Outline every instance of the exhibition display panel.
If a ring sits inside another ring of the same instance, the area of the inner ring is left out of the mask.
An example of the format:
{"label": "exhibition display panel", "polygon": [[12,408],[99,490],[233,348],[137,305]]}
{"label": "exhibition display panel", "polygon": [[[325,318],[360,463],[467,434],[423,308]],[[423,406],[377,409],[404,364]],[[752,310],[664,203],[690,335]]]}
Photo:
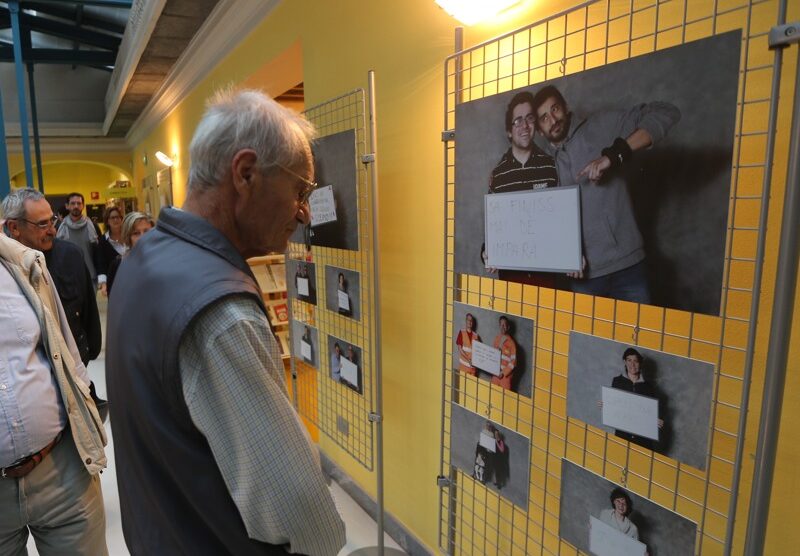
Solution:
{"label": "exhibition display panel", "polygon": [[[775,130],[773,76],[777,63],[765,37],[778,19],[779,2],[605,2],[587,3],[455,54],[445,61],[445,287],[439,545],[446,554],[729,554],[739,505],[742,447],[751,378],[771,172],[769,141]],[[787,146],[788,129],[782,129],[774,140]]]}
{"label": "exhibition display panel", "polygon": [[317,129],[318,137],[314,142],[315,176],[318,186],[310,198],[311,222],[307,228],[299,227],[292,236],[287,254],[287,282],[291,308],[292,365],[296,396],[295,401],[299,413],[367,469],[372,470],[375,464],[374,422],[370,419],[376,405],[374,335],[372,201],[368,168],[364,162],[369,140],[366,124],[366,95],[362,88],[305,110],[304,115]]}

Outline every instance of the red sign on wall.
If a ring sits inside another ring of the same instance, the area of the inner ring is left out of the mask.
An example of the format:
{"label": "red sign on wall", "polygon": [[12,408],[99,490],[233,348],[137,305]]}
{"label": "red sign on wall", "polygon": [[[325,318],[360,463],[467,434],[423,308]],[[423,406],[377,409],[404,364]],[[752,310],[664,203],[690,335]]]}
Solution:
{"label": "red sign on wall", "polygon": [[95,191],[90,192],[90,196],[91,200],[99,200],[100,198],[100,193]]}

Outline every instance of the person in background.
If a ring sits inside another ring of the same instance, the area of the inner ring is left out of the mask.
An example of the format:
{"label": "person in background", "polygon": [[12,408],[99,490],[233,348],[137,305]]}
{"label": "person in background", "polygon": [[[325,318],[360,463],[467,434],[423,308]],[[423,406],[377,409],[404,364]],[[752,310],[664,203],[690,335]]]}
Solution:
{"label": "person in background", "polygon": [[58,229],[56,237],[71,242],[80,249],[94,285],[97,286],[96,255],[99,240],[99,236],[93,223],[88,217],[83,214],[84,208],[84,196],[80,193],[75,192],[68,195],[67,207],[69,211],[69,215]]}
{"label": "person in background", "polygon": [[116,257],[109,265],[107,277],[107,295],[110,295],[114,280],[120,264],[124,257],[136,244],[143,235],[154,227],[154,223],[152,217],[144,213],[134,211],[126,215],[121,227],[121,240],[125,248],[125,253]]}
{"label": "person in background", "polygon": [[633,506],[631,498],[622,488],[617,487],[612,490],[610,495],[611,509],[606,508],[601,511],[599,519],[604,523],[610,526],[625,535],[635,540],[639,540],[638,527],[628,518],[633,510]]}
{"label": "person in background", "polygon": [[[642,370],[643,357],[639,351],[629,346],[624,352],[622,358],[624,365],[623,372],[612,379],[611,387],[617,389],[660,400],[655,386],[645,380]],[[615,435],[619,437],[651,450],[657,448],[658,441],[621,430],[615,430]],[[657,423],[659,429],[664,428],[664,420],[659,417]],[[661,404],[659,400],[659,410],[661,410]],[[602,408],[602,402],[598,405]]]}
{"label": "person in background", "polygon": [[347,308],[343,307],[341,304],[337,304],[338,306],[338,313],[345,316],[352,316],[352,301],[349,295],[345,278],[343,273],[339,271],[338,275],[337,288],[337,294],[341,292],[347,297]]}
{"label": "person in background", "polygon": [[310,141],[314,133],[311,123],[258,91],[222,91],[211,99],[191,141],[187,197],[182,209],[162,208],[155,229],[145,235],[127,255],[116,276],[108,310],[107,375],[123,530],[131,555],[181,554],[249,556],[287,552],[319,556],[337,554],[345,543],[345,530],[320,466],[319,455],[288,396],[284,368],[276,338],[271,331],[260,289],[246,259],[286,250],[296,226],[310,221],[309,196],[315,187]]}
{"label": "person in background", "polygon": [[458,347],[459,371],[463,372],[472,376],[476,376],[476,370],[472,363],[472,346],[475,341],[481,342],[479,334],[475,331],[476,325],[475,316],[471,313],[467,313],[465,317],[465,327],[460,330],[456,342]]}
{"label": "person in background", "polygon": [[122,239],[122,230],[123,214],[121,208],[116,206],[111,206],[105,210],[103,219],[106,231],[99,239],[97,253],[97,275],[98,286],[100,290],[104,295],[108,296],[107,279],[109,267],[114,260],[124,255],[127,248]]}
{"label": "person in background", "polygon": [[511,324],[507,316],[504,315],[499,317],[499,325],[500,333],[495,337],[493,346],[501,351],[500,375],[492,377],[491,382],[496,385],[508,390],[512,390],[514,373],[517,365],[517,345],[512,335]]}
{"label": "person in background", "polygon": [[340,345],[336,342],[333,347],[333,351],[331,355],[331,377],[335,382],[342,383],[341,372],[341,365],[342,351]]}

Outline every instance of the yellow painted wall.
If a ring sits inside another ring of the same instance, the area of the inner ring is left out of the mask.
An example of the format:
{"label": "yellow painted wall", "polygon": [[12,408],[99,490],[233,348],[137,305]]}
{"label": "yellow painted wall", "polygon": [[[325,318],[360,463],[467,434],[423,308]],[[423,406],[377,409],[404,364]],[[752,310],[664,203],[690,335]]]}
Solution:
{"label": "yellow painted wall", "polygon": [[[140,144],[134,147],[135,184],[151,170],[141,165],[141,154],[162,150],[181,153],[175,175],[175,203],[184,200],[189,141],[207,96],[216,88],[230,83],[263,84],[274,95],[275,80],[284,74],[289,85],[304,81],[308,107],[366,84],[367,70],[376,70],[381,227],[383,348],[384,352],[385,507],[433,550],[437,547],[439,448],[442,346],[443,216],[443,158],[440,134],[443,124],[443,60],[452,52],[454,21],[429,0],[413,2],[376,2],[295,0],[283,3]],[[775,489],[767,554],[788,554],[800,544],[794,501],[800,498],[800,487],[794,467],[798,457],[797,431],[800,424],[800,406],[790,395],[800,384],[800,333],[795,329]],[[577,2],[555,2],[530,2],[493,24],[466,30],[467,47],[561,10]],[[374,495],[375,478],[323,436],[321,445],[361,486]],[[777,220],[783,193],[775,191],[767,269],[775,268]],[[770,287],[765,290],[756,366],[763,370]],[[754,430],[758,412],[753,410],[748,431],[745,461],[749,465],[755,448]],[[748,466],[741,493],[743,501],[749,497]],[[756,374],[753,400],[759,400],[761,374]],[[740,539],[745,515],[742,511],[738,528]],[[286,60],[295,61],[303,67],[292,67]]]}
{"label": "yellow painted wall", "polygon": [[[44,186],[44,194],[49,195],[63,195],[75,191],[83,194],[87,204],[101,204],[106,202],[106,193],[108,185],[118,180],[131,180],[131,174],[115,166],[79,160],[69,161],[46,162],[42,167],[42,174]],[[27,187],[27,177],[24,171],[12,177],[12,188]],[[34,168],[33,184],[34,188],[38,188],[36,173]],[[99,199],[94,200],[90,197],[92,192],[99,193]]]}

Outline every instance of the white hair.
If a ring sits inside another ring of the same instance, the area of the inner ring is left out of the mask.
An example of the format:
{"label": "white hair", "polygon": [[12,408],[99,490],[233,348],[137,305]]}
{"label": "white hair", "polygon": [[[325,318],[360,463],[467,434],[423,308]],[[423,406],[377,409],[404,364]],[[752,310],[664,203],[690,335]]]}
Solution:
{"label": "white hair", "polygon": [[25,188],[21,188],[10,193],[2,202],[2,214],[6,220],[15,220],[25,218],[27,212],[24,204],[28,201],[37,201],[46,197],[43,194],[35,189]]}
{"label": "white hair", "polygon": [[260,91],[227,89],[217,92],[209,101],[206,110],[196,130],[190,145],[191,165],[188,182],[189,189],[215,187],[224,179],[234,154],[243,149],[252,149],[256,152],[258,168],[263,171],[275,164],[290,168],[294,168],[311,160],[310,142],[315,136],[314,126],[300,115],[285,108]]}

